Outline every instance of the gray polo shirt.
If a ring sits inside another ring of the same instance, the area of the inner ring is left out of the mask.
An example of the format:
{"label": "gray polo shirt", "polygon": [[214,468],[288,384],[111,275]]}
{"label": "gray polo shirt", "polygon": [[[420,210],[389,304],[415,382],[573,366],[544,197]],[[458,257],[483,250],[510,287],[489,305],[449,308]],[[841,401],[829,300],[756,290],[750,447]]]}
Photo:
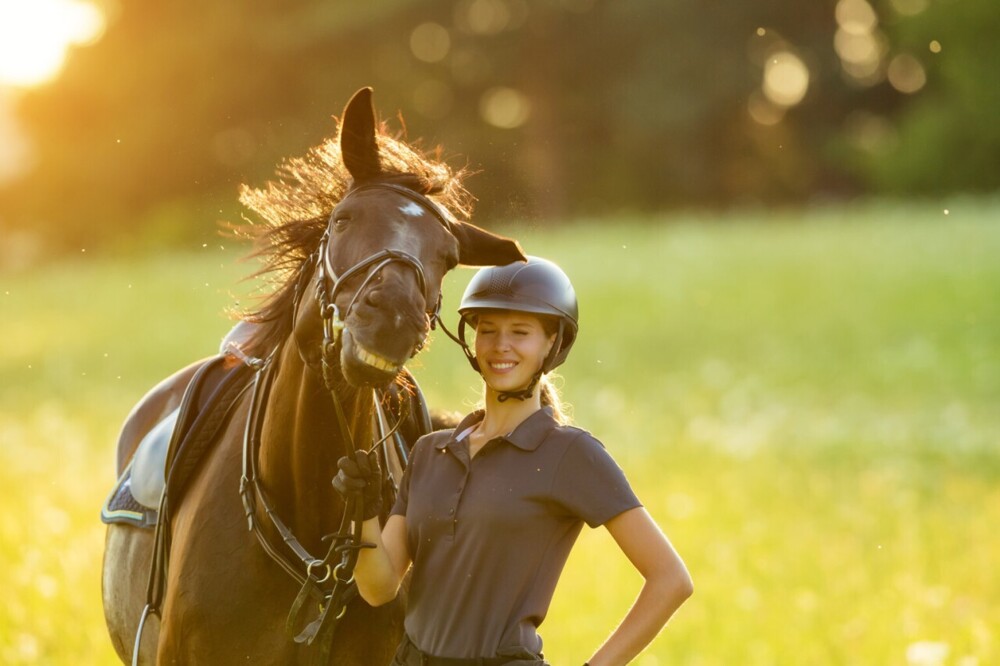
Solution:
{"label": "gray polo shirt", "polygon": [[541,654],[542,641],[536,630],[546,615],[558,579],[584,521],[593,528],[640,504],[623,473],[598,440],[582,429],[557,424],[548,407],[532,414],[510,434],[490,440],[470,461],[467,440],[455,438],[484,417],[482,411],[468,415],[456,429],[431,433],[416,442],[392,513],[405,516],[413,569],[405,627],[413,643],[424,652],[441,657],[466,658]]}

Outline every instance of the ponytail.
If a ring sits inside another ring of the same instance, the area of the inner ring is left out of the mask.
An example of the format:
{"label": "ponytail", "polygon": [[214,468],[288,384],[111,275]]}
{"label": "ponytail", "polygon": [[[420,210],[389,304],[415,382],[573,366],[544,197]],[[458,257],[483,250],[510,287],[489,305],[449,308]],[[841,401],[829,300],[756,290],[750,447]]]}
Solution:
{"label": "ponytail", "polygon": [[[551,408],[555,419],[560,425],[569,425],[572,421],[570,413],[572,411],[570,405],[563,403],[558,390],[550,378],[551,374],[541,376],[538,383],[540,399],[543,406],[547,406]],[[561,380],[560,376],[556,375],[557,378]]]}

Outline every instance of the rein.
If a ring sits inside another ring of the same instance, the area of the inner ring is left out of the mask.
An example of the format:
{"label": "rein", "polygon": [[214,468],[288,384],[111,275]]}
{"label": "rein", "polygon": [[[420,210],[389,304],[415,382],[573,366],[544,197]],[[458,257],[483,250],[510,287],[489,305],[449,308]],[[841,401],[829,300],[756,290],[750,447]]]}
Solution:
{"label": "rein", "polygon": [[[286,621],[286,632],[292,636],[310,601],[319,601],[319,615],[294,637],[295,642],[310,645],[318,644],[317,663],[326,663],[332,648],[333,633],[339,621],[346,613],[348,604],[357,594],[354,572],[360,550],[374,546],[361,541],[363,506],[359,497],[348,497],[338,531],[323,538],[331,542],[323,559],[312,556],[280,518],[260,482],[257,471],[257,459],[266,404],[273,379],[277,348],[257,371],[244,437],[240,494],[250,529],[266,553],[301,586]],[[426,295],[426,284],[423,267],[416,257],[398,249],[385,249],[364,259],[337,275],[329,256],[330,230],[329,225],[321,238],[315,262],[318,306],[323,328],[321,356],[323,380],[334,406],[340,437],[350,450],[358,449],[338,395],[336,371],[337,348],[346,325],[346,320],[358,299],[379,272],[392,262],[403,263],[414,270],[420,292]],[[368,451],[381,447],[383,486],[389,480],[393,497],[398,486],[390,461],[396,461],[399,473],[405,467],[409,452],[397,430],[405,418],[401,413],[392,427],[382,405],[382,391],[373,388],[375,439]],[[401,194],[431,213],[451,233],[451,224],[435,203],[420,193],[395,184],[375,182],[355,187],[347,196],[366,190],[385,189]],[[364,272],[368,273],[356,290],[342,317],[335,300],[346,280]],[[271,543],[255,519],[258,502],[285,545],[295,557]],[[435,305],[427,314],[432,330],[439,319],[442,298],[440,292]],[[301,289],[297,288],[293,311],[297,311]],[[422,340],[413,351],[414,356],[424,345]],[[336,554],[340,561],[331,565]]]}
{"label": "rein", "polygon": [[[265,553],[300,585],[300,590],[292,606],[286,622],[286,631],[298,643],[312,645],[318,641],[320,648],[318,663],[324,663],[331,648],[333,629],[346,612],[346,607],[356,594],[353,573],[360,550],[372,546],[361,541],[363,506],[357,498],[348,498],[337,532],[323,538],[331,543],[324,557],[318,558],[309,553],[277,513],[258,476],[257,462],[265,410],[274,375],[274,353],[255,376],[252,398],[244,436],[240,493],[248,523],[248,529],[254,533]],[[258,503],[290,553],[272,543],[261,529],[255,517]],[[309,601],[319,601],[319,615],[296,635],[295,628]],[[339,418],[342,413],[339,399],[333,395]],[[345,422],[340,422],[341,430],[349,435]],[[336,554],[340,560],[333,564]]]}

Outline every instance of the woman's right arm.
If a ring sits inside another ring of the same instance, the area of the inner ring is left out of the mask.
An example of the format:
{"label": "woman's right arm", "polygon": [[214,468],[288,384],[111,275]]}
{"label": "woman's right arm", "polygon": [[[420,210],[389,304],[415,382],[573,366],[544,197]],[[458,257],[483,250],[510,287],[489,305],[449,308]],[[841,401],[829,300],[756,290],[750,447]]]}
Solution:
{"label": "woman's right arm", "polygon": [[407,531],[405,516],[394,514],[389,517],[384,528],[380,529],[378,518],[373,518],[365,521],[362,527],[362,542],[374,544],[374,548],[361,549],[355,571],[355,578],[360,596],[372,606],[379,606],[396,598],[402,579],[411,565],[411,559],[406,541]]}

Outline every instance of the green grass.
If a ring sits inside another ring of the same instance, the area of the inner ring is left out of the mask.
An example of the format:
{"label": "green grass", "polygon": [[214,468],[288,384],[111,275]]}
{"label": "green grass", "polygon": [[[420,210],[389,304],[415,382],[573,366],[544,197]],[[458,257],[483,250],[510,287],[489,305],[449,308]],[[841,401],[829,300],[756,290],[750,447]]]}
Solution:
{"label": "green grass", "polygon": [[[934,664],[977,666],[1000,663],[1000,575],[996,566],[1000,538],[1000,204],[962,200],[946,205],[839,207],[808,212],[581,221],[551,228],[510,227],[529,252],[554,258],[571,273],[581,299],[582,334],[564,374],[564,391],[578,422],[604,440],[691,569],[697,593],[636,663],[641,665]],[[252,267],[235,263],[239,250],[215,246],[155,258],[87,257],[0,278],[0,587],[8,593],[0,611],[0,663],[102,664],[114,661],[103,625],[99,591],[103,532],[97,510],[113,480],[114,438],[127,411],[148,387],[181,365],[212,352],[230,324],[220,312],[249,290],[237,280]],[[541,632],[554,665],[582,663],[624,614],[640,582],[603,530],[584,531]],[[463,410],[475,401],[476,379],[455,346],[440,334],[414,366],[431,403]],[[445,311],[451,313],[471,272],[461,270],[447,278]]]}

